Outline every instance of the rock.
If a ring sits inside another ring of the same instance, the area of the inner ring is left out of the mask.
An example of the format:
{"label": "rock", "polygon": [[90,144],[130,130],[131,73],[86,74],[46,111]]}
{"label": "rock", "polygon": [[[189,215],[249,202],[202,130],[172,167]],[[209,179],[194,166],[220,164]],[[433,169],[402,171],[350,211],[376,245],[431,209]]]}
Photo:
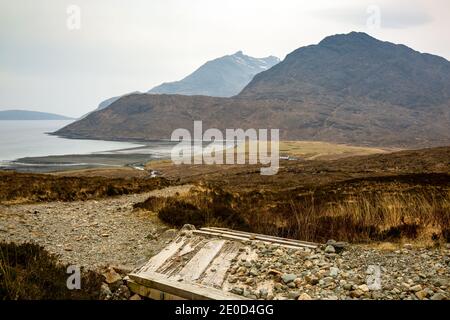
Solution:
{"label": "rock", "polygon": [[336,252],[335,248],[331,245],[327,245],[324,250],[325,253],[334,253]]}
{"label": "rock", "polygon": [[185,224],[181,229],[181,231],[191,231],[196,229],[194,225],[190,224]]}
{"label": "rock", "polygon": [[435,294],[429,299],[434,300],[445,300],[446,298],[444,294],[440,293],[437,293]]}
{"label": "rock", "polygon": [[422,290],[415,292],[416,297],[421,300],[425,299],[427,296],[427,291],[425,290]]}
{"label": "rock", "polygon": [[359,285],[358,288],[360,290],[363,292],[369,292],[369,286],[368,288],[367,284],[362,284],[364,285]]}
{"label": "rock", "polygon": [[259,292],[261,297],[264,298],[264,299],[268,297],[268,290],[265,288],[261,288]]}
{"label": "rock", "polygon": [[282,281],[287,284],[288,283],[293,281],[298,277],[294,274],[283,274],[281,277]]}
{"label": "rock", "polygon": [[137,294],[135,294],[128,299],[131,300],[138,301],[143,299]]}
{"label": "rock", "polygon": [[105,278],[105,282],[109,284],[112,284],[122,280],[122,277],[115,271],[111,268],[110,267],[107,271],[102,274]]}
{"label": "rock", "polygon": [[304,265],[306,268],[310,268],[314,265],[313,264],[310,260],[306,260],[308,261],[305,261]]}
{"label": "rock", "polygon": [[290,299],[294,299],[294,300],[298,298],[300,296],[300,292],[296,291],[290,291],[288,294],[288,298]]}
{"label": "rock", "polygon": [[363,294],[364,296],[364,292],[362,290],[358,289],[354,290],[350,292],[350,296],[354,298],[358,298],[362,296]]}
{"label": "rock", "polygon": [[124,299],[128,299],[130,296],[131,295],[130,291],[126,285],[122,285],[117,289],[118,290],[114,293],[117,294],[119,298]]}
{"label": "rock", "polygon": [[410,288],[411,291],[417,292],[422,290],[422,286],[419,284],[412,286]]}
{"label": "rock", "polygon": [[332,267],[330,269],[330,275],[331,277],[335,277],[338,276],[340,270],[338,269],[340,268]]}
{"label": "rock", "polygon": [[406,243],[408,244],[404,244],[403,247],[404,249],[411,250],[412,248],[412,244]]}
{"label": "rock", "polygon": [[294,282],[290,282],[286,285],[290,288],[296,288],[296,284]]}
{"label": "rock", "polygon": [[244,291],[242,288],[238,287],[233,287],[231,290],[231,292],[238,295],[242,295]]}
{"label": "rock", "polygon": [[343,285],[344,290],[350,291],[352,289],[352,285],[353,284],[347,283]]}
{"label": "rock", "polygon": [[177,235],[178,231],[175,229],[169,229],[165,231],[163,235],[166,238],[173,238]]}
{"label": "rock", "polygon": [[100,299],[103,300],[109,300],[111,298],[112,294],[112,293],[109,287],[106,283],[102,283],[102,284],[100,288]]}
{"label": "rock", "polygon": [[306,293],[302,293],[298,296],[297,300],[312,300],[311,296]]}
{"label": "rock", "polygon": [[314,276],[306,276],[305,279],[310,285],[316,285],[320,282],[319,281],[318,277]]}
{"label": "rock", "polygon": [[294,280],[294,284],[298,287],[300,287],[302,283],[302,279],[301,278],[297,278]]}

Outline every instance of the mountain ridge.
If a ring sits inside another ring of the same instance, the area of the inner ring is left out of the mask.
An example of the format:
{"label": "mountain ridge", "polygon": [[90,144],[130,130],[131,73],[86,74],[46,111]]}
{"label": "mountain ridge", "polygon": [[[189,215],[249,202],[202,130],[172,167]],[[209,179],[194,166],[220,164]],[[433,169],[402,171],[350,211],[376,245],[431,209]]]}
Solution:
{"label": "mountain ridge", "polygon": [[97,112],[83,121],[72,124],[60,130],[56,134],[71,137],[83,137],[115,139],[168,139],[175,128],[191,128],[194,120],[203,120],[205,128],[279,128],[281,140],[314,140],[366,146],[411,148],[447,145],[450,141],[450,71],[450,62],[432,55],[419,53],[405,46],[381,41],[364,34],[353,33],[324,38],[319,44],[296,49],[281,62],[271,68],[256,75],[250,83],[236,96],[229,98],[220,98],[201,96],[165,95],[140,94],[123,97],[104,110]]}

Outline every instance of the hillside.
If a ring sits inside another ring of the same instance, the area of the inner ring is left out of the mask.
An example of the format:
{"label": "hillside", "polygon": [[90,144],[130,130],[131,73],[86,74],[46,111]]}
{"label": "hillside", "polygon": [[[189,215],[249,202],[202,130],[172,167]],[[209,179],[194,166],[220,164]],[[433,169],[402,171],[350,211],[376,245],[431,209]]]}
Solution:
{"label": "hillside", "polygon": [[7,110],[3,111],[0,111],[0,120],[70,120],[74,118],[72,118],[56,114],[42,112],[22,110]]}
{"label": "hillside", "polygon": [[169,138],[175,128],[191,128],[194,120],[203,120],[205,128],[280,128],[280,138],[287,140],[310,140],[346,143],[357,145],[410,148],[446,145],[450,143],[450,62],[440,57],[419,53],[407,47],[380,41],[360,32],[327,37],[317,45],[300,48],[287,56],[285,60],[268,70],[257,75],[238,96],[230,98],[219,98],[199,96],[132,94],[118,100],[109,107],[55,132],[61,136],[106,139],[150,139]]}
{"label": "hillside", "polygon": [[232,55],[227,55],[207,62],[201,66],[191,74],[179,81],[164,83],[149,90],[148,93],[161,94],[203,95],[221,97],[229,97],[237,94],[252,80],[253,76],[272,67],[279,62],[278,58],[273,56],[262,58],[256,58],[245,55],[241,50]]}

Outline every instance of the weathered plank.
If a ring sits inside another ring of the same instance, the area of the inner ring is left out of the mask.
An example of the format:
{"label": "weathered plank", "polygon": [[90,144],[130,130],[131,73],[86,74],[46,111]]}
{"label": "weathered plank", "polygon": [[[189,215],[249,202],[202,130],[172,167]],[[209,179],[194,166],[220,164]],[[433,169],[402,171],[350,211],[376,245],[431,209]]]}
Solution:
{"label": "weathered plank", "polygon": [[221,250],[226,241],[224,240],[211,240],[206,243],[192,258],[179,273],[177,276],[185,281],[190,281],[198,279],[206,269]]}
{"label": "weathered plank", "polygon": [[186,239],[184,238],[178,238],[174,241],[173,241],[161,251],[150,259],[148,263],[143,266],[139,271],[140,272],[154,271],[158,269],[160,267],[170,258],[174,255],[182,248],[185,243]]}
{"label": "weathered plank", "polygon": [[218,288],[221,288],[225,279],[225,276],[232,262],[231,261],[238,255],[240,246],[239,243],[232,241],[234,242],[227,242],[226,246],[220,253],[212,262],[202,276],[201,281],[202,284]]}
{"label": "weathered plank", "polygon": [[[197,234],[222,238],[231,240],[246,241],[250,241],[249,237],[234,235],[223,233],[216,231],[196,230],[192,231]],[[299,249],[299,245],[295,245],[283,244],[278,243],[275,245],[279,245],[287,248],[294,249]],[[272,242],[268,241],[258,240],[260,241],[267,244],[271,243],[274,244]]]}
{"label": "weathered plank", "polygon": [[175,295],[145,286],[138,283],[132,280],[128,280],[127,282],[128,286],[132,292],[140,295],[141,296],[149,298],[153,300],[187,300],[185,299],[180,297],[176,295]]}
{"label": "weathered plank", "polygon": [[132,279],[131,280],[148,288],[161,291],[184,299],[197,300],[211,300],[209,299],[218,300],[247,300],[246,298],[224,291],[199,284],[195,284],[186,282],[180,282],[169,279],[160,274],[152,272],[144,272],[137,274],[133,273],[128,276]]}
{"label": "weathered plank", "polygon": [[291,239],[277,237],[247,232],[235,230],[224,228],[211,227],[209,228],[201,228],[201,230],[212,232],[216,232],[222,234],[231,235],[240,237],[244,237],[248,239],[252,239],[270,242],[272,243],[285,244],[293,246],[315,248],[318,246],[316,243]]}

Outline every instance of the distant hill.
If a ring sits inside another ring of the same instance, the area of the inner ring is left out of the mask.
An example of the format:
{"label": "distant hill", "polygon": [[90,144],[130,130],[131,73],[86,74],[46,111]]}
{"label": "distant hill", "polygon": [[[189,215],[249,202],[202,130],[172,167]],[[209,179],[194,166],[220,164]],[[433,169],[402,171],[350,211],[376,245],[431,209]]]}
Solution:
{"label": "distant hill", "polygon": [[271,56],[264,58],[256,58],[248,56],[239,51],[232,55],[227,55],[207,62],[192,73],[180,81],[164,83],[148,91],[148,93],[161,94],[201,95],[220,97],[230,97],[239,93],[252,79],[255,75],[272,67],[280,61],[277,57]]}
{"label": "distant hill", "polygon": [[4,111],[0,111],[0,120],[71,120],[75,118],[72,118],[56,114],[42,112],[22,110],[6,110]]}
{"label": "distant hill", "polygon": [[450,62],[440,57],[415,51],[405,46],[381,41],[362,33],[352,33],[327,37],[318,44],[300,48],[289,54],[286,59],[273,67],[256,75],[241,93],[231,98],[173,95],[129,95],[118,100],[105,109],[61,129],[56,134],[71,137],[85,137],[101,139],[148,139],[169,138],[172,131],[177,128],[191,128],[194,120],[204,120],[204,128],[279,128],[281,138],[287,140],[315,140],[367,146],[377,146],[409,148],[450,145]]}

